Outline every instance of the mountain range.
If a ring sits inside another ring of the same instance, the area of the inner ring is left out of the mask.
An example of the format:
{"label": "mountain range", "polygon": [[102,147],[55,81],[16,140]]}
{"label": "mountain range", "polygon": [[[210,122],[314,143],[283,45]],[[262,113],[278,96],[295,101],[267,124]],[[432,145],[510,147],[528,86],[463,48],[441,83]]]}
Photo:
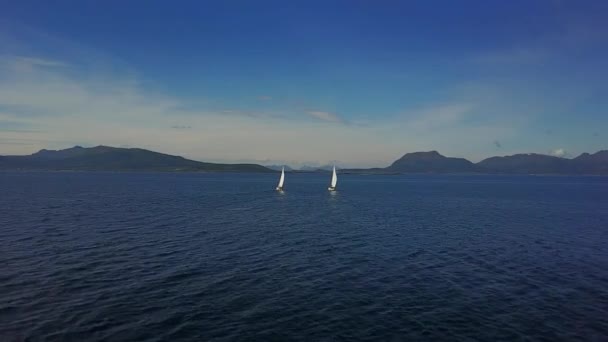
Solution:
{"label": "mountain range", "polygon": [[86,148],[76,146],[71,148],[60,150],[48,150],[44,149],[31,155],[19,156],[0,156],[0,170],[71,170],[94,171],[177,171],[232,172],[274,172],[272,170],[257,164],[222,164],[194,161],[178,156],[169,155],[138,148],[120,148],[105,146]]}
{"label": "mountain range", "polygon": [[[277,166],[266,167],[255,164],[224,164],[201,162],[138,148],[122,148],[103,146],[87,148],[76,146],[71,148],[60,150],[41,150],[31,155],[19,156],[0,156],[0,170],[71,170],[94,171],[187,171],[210,172],[276,172]],[[446,157],[436,151],[407,153],[385,168],[359,169],[342,169],[340,173],[362,173],[385,174],[416,173],[492,173],[515,174],[575,174],[608,175],[608,150],[602,150],[593,154],[585,153],[571,159],[539,154],[517,154],[509,156],[491,157],[474,164],[463,158]],[[322,166],[310,171],[325,171],[326,167]],[[285,170],[292,170],[287,166]]]}
{"label": "mountain range", "polygon": [[517,154],[509,156],[491,157],[477,163],[473,163],[463,158],[457,158],[445,157],[436,151],[407,153],[386,168],[362,169],[350,169],[342,170],[343,173],[459,173],[491,173],[514,174],[575,174],[608,175],[608,150],[603,150],[592,154],[584,153],[577,157],[572,159],[533,153],[527,154]]}

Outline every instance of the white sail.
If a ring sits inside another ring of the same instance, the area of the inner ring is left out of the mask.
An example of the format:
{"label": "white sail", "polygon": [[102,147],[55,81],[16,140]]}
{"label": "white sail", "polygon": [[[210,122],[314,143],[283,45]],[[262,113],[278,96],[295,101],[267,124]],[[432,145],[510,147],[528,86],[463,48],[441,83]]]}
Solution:
{"label": "white sail", "polygon": [[330,189],[335,189],[335,188],[337,184],[337,178],[336,169],[334,165],[333,170],[331,181]]}
{"label": "white sail", "polygon": [[285,175],[284,171],[284,167],[283,166],[281,173],[280,179],[278,185],[276,189],[278,190],[282,190],[284,182]]}

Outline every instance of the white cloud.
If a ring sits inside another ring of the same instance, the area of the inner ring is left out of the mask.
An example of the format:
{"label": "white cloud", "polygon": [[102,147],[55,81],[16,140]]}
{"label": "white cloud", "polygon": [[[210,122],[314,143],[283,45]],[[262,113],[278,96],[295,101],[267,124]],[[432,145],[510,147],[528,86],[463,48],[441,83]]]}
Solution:
{"label": "white cloud", "polygon": [[559,157],[563,157],[567,156],[567,151],[562,148],[557,148],[559,149],[555,149],[550,153],[554,156]]}

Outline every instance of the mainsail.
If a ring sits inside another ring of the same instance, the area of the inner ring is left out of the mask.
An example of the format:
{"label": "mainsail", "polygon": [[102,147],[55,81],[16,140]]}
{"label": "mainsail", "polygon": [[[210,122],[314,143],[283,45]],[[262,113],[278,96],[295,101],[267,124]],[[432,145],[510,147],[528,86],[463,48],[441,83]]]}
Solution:
{"label": "mainsail", "polygon": [[330,186],[328,189],[329,190],[335,190],[337,183],[337,178],[336,169],[334,165],[333,169],[331,181]]}
{"label": "mainsail", "polygon": [[281,173],[280,179],[277,187],[276,190],[282,190],[284,182],[285,177],[284,168],[283,166]]}

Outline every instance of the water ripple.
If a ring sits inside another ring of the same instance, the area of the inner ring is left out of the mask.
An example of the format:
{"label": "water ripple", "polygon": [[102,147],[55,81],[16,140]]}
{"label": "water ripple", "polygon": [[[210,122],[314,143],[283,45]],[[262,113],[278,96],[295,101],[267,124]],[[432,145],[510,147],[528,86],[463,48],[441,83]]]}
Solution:
{"label": "water ripple", "polygon": [[446,176],[342,176],[340,192],[326,194],[324,175],[290,175],[287,192],[273,193],[274,175],[67,173],[2,173],[0,204],[0,339],[4,341],[200,341],[267,340],[324,341],[481,340],[608,341],[608,179],[600,177]]}

